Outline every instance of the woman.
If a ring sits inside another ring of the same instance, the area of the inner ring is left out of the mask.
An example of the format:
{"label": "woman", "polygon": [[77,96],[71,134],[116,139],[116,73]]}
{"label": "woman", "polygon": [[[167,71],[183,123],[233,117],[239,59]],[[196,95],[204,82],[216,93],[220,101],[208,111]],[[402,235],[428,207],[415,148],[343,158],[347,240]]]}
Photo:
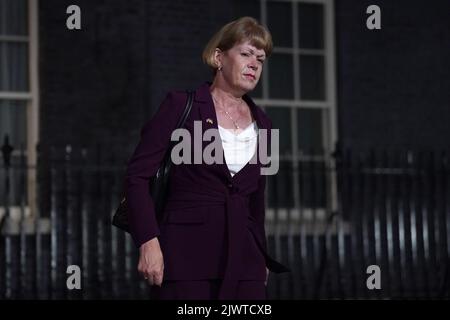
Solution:
{"label": "woman", "polygon": [[[261,173],[262,164],[258,161],[249,161],[258,155],[257,129],[271,129],[271,121],[266,115],[246,94],[255,88],[260,78],[264,63],[272,50],[272,40],[269,32],[253,18],[244,17],[227,24],[210,40],[203,52],[203,61],[214,70],[214,82],[208,82],[197,88],[191,112],[184,127],[195,138],[194,127],[201,123],[201,134],[210,128],[217,131],[224,157],[222,163],[183,163],[172,166],[169,182],[168,196],[164,210],[165,222],[159,225],[155,217],[153,201],[148,195],[148,181],[156,172],[168,147],[172,132],[184,109],[187,93],[175,91],[169,93],[154,116],[142,129],[140,142],[128,163],[126,185],[130,216],[131,234],[140,251],[138,270],[149,283],[155,299],[265,299],[267,278],[270,270],[274,272],[287,272],[287,268],[270,258],[266,251],[266,238],[264,226],[264,194],[266,179]],[[209,141],[201,141],[202,149],[192,152],[192,156],[202,155]]]}

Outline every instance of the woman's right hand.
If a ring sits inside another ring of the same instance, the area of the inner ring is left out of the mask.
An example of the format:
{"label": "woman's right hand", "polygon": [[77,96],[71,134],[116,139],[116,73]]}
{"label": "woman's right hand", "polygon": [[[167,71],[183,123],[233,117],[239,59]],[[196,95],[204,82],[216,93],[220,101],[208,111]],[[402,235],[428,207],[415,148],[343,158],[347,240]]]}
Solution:
{"label": "woman's right hand", "polygon": [[138,266],[138,270],[141,275],[148,281],[150,285],[156,285],[161,286],[163,278],[164,265],[162,252],[160,248],[159,242],[157,237],[156,237],[140,245],[140,256]]}

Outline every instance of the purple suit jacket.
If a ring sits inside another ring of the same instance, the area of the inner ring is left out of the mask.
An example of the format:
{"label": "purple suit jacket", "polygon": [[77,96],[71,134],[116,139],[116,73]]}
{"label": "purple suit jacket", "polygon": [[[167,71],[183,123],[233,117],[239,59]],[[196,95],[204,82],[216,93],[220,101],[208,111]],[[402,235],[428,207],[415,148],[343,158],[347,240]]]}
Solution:
{"label": "purple suit jacket", "polygon": [[[168,195],[164,211],[168,218],[163,225],[158,225],[155,216],[153,200],[149,195],[148,180],[155,175],[169,145],[171,134],[184,109],[187,96],[184,91],[170,91],[156,113],[142,128],[140,141],[128,163],[125,185],[128,202],[131,234],[137,247],[155,237],[159,238],[164,260],[164,280],[226,279],[231,280],[265,280],[265,266],[275,273],[290,271],[286,267],[272,259],[267,253],[265,227],[265,194],[266,176],[260,174],[261,162],[248,163],[232,177],[223,157],[222,164],[192,164],[173,165],[170,173]],[[218,129],[218,123],[212,98],[209,89],[210,83],[206,82],[196,90],[192,109],[184,127],[194,136],[194,120],[200,120],[202,124],[202,133],[209,128]],[[272,122],[263,111],[245,94],[244,99],[249,105],[258,128],[272,129]],[[205,140],[202,145],[204,149],[210,142]]]}

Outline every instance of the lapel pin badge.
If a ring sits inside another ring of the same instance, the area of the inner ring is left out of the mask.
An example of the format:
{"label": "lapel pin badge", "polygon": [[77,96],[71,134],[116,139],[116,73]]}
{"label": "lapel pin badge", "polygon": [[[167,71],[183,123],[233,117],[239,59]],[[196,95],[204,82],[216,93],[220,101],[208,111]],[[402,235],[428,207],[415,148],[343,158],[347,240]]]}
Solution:
{"label": "lapel pin badge", "polygon": [[209,118],[207,118],[206,121],[207,122],[211,124],[213,124],[213,120]]}

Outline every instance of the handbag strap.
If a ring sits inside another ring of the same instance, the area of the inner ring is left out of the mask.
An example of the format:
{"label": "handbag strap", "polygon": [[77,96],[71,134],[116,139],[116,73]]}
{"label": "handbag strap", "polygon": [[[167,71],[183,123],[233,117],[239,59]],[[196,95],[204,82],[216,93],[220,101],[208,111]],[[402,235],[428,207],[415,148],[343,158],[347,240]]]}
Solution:
{"label": "handbag strap", "polygon": [[[181,117],[178,121],[176,128],[177,129],[183,127],[190,113],[192,106],[194,98],[194,91],[190,90],[187,90],[187,98],[185,108]],[[171,153],[172,149],[177,142],[177,141],[170,140],[170,144],[164,157],[164,162],[170,160]],[[168,161],[169,167],[172,162],[173,161],[169,161],[169,163]]]}
{"label": "handbag strap", "polygon": [[188,90],[187,93],[187,98],[185,108],[182,116],[179,120],[177,126],[177,128],[180,128],[185,125],[184,124],[189,114],[192,107],[194,96],[194,92],[190,90]]}

